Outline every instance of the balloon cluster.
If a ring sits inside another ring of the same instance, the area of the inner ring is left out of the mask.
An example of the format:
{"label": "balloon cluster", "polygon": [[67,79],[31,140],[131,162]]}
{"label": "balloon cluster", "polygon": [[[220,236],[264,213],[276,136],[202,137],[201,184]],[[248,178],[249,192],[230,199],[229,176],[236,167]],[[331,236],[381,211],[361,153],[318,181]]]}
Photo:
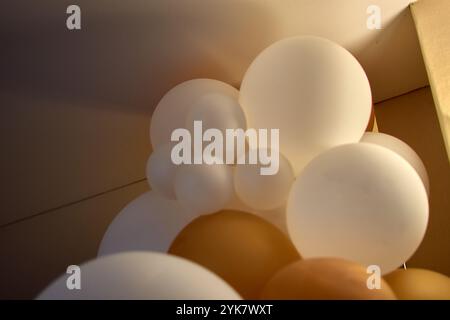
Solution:
{"label": "balloon cluster", "polygon": [[[395,270],[411,257],[423,239],[427,227],[429,183],[425,167],[415,152],[403,142],[386,134],[365,132],[373,111],[370,86],[362,67],[350,53],[335,43],[321,38],[305,36],[282,40],[265,49],[248,68],[239,91],[219,80],[195,79],[177,85],[162,98],[152,116],[150,135],[154,151],[148,161],[146,172],[152,190],[142,195],[126,206],[110,225],[101,243],[97,259],[82,266],[86,278],[84,291],[75,292],[64,290],[64,278],[60,278],[41,294],[40,298],[63,298],[222,299],[383,299],[408,298],[450,298],[450,280],[445,276],[422,270]],[[275,175],[260,175],[263,164],[228,164],[223,161],[199,162],[195,164],[175,164],[172,158],[174,143],[171,138],[175,129],[184,128],[194,134],[194,121],[201,121],[204,129],[216,129],[224,134],[227,129],[279,129],[279,148],[272,150],[279,153],[279,167]],[[369,288],[367,266],[376,266],[385,277],[379,279],[377,289]]]}

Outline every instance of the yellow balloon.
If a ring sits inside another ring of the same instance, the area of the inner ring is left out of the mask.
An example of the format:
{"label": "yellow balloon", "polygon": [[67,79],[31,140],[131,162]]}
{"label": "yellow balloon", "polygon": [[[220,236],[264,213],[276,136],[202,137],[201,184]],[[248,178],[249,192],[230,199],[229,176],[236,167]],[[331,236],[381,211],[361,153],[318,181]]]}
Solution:
{"label": "yellow balloon", "polygon": [[300,258],[295,248],[286,236],[276,227],[255,215],[237,211],[225,210],[217,213],[198,218],[185,227],[176,238],[169,249],[169,253],[192,260],[216,273],[232,286],[246,299],[256,299],[265,283],[269,280],[271,276],[281,268]]}
{"label": "yellow balloon", "polygon": [[364,267],[358,264],[344,260],[335,258],[316,258],[297,261],[282,269],[268,282],[262,291],[261,295],[262,299],[273,300],[283,299],[286,300],[301,300],[318,299],[322,300],[365,299],[390,300],[396,298],[393,292],[387,283],[381,279],[381,285],[380,289],[368,289],[367,282],[369,275]]}
{"label": "yellow balloon", "polygon": [[407,270],[399,269],[385,276],[385,280],[389,283],[399,299],[404,300],[450,300],[450,278],[442,274],[430,270],[409,268]]}

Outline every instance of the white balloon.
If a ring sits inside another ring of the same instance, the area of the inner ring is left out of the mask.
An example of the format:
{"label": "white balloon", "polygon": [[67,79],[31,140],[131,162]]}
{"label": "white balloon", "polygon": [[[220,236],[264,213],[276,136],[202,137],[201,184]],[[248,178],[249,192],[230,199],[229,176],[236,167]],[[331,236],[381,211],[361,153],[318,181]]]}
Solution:
{"label": "white balloon", "polygon": [[239,199],[235,193],[231,200],[227,205],[225,209],[234,210],[251,213],[258,216],[262,218],[276,227],[286,235],[288,236],[286,221],[286,205],[272,210],[257,210],[248,206]]}
{"label": "white balloon", "polygon": [[193,134],[194,121],[201,121],[203,131],[210,129],[217,129],[223,134],[223,147],[221,160],[226,161],[226,151],[233,152],[234,160],[236,160],[238,156],[238,149],[235,142],[234,148],[229,147],[232,145],[226,143],[226,130],[229,129],[246,129],[246,121],[244,113],[238,101],[237,97],[234,97],[219,93],[209,93],[211,94],[206,94],[193,103],[193,106],[187,114],[186,126]]}
{"label": "white balloon", "polygon": [[[279,157],[278,172],[273,175],[262,175],[260,171],[261,167],[266,167],[258,161],[258,164],[243,164],[235,166],[234,175],[234,185],[237,196],[247,205],[257,210],[271,210],[276,209],[284,205],[288,197],[289,191],[295,178],[292,167],[286,158],[279,152]],[[246,156],[248,159],[248,151]]]}
{"label": "white balloon", "polygon": [[48,286],[37,298],[41,300],[73,300],[84,299],[88,300],[97,299],[108,300],[112,299],[127,300],[137,299],[141,300],[145,299],[158,300],[168,299],[172,300],[211,299],[228,299],[237,300],[242,298],[226,282],[213,273],[199,265],[184,259],[166,254],[151,252],[125,252],[95,259],[80,266],[81,272],[81,290],[68,290],[66,282],[70,275],[65,274],[61,276]]}
{"label": "white balloon", "polygon": [[174,182],[176,198],[182,206],[199,214],[207,214],[216,212],[225,208],[230,201],[233,195],[233,179],[231,166],[223,164],[204,164],[180,165],[176,172]]}
{"label": "white balloon", "polygon": [[158,104],[152,115],[150,130],[151,143],[154,149],[157,149],[159,146],[170,142],[173,130],[180,128],[186,128],[186,117],[189,111],[199,99],[206,94],[217,93],[225,95],[237,99],[239,90],[227,84],[216,80],[208,79],[194,79],[182,83],[176,86],[166,93]]}
{"label": "white balloon", "polygon": [[171,157],[172,144],[168,143],[161,146],[157,149],[153,151],[149,158],[147,162],[146,170],[146,174],[147,180],[152,189],[157,191],[166,197],[170,199],[175,199],[174,186],[174,181],[175,173],[177,166],[172,162]]}
{"label": "white balloon", "polygon": [[420,178],[408,162],[389,149],[368,143],[358,143],[336,147],[323,153],[310,162],[297,179],[292,188],[288,199],[287,216],[288,231],[293,242],[303,258],[320,257],[338,257],[358,262],[364,265],[378,265],[384,275],[397,268],[413,254],[423,239],[428,221],[428,201],[426,191]]}
{"label": "white balloon", "polygon": [[407,144],[401,140],[393,136],[383,133],[367,132],[362,136],[361,142],[367,143],[371,143],[385,147],[395,152],[401,156],[411,164],[417,172],[421,178],[426,189],[429,196],[430,188],[428,175],[425,166],[420,158],[416,152]]}
{"label": "white balloon", "polygon": [[313,158],[321,152],[331,147],[359,141],[366,129],[371,113],[372,103],[370,86],[367,77],[358,61],[344,48],[328,40],[310,36],[300,36],[279,41],[269,47],[257,56],[245,74],[240,90],[239,102],[244,110],[249,128],[279,128],[280,140],[280,151],[290,160],[296,175]]}
{"label": "white balloon", "polygon": [[177,201],[167,199],[154,191],[150,191],[143,194],[131,202],[117,215],[108,228],[101,242],[98,253],[99,256],[126,251],[142,250],[166,252],[175,238],[181,230],[195,218],[192,213],[181,206]]}
{"label": "white balloon", "polygon": [[244,113],[236,97],[219,93],[209,93],[201,97],[195,102],[187,115],[186,128],[192,129],[194,121],[202,121],[203,126],[203,130],[214,128],[220,130],[224,135],[227,128],[228,129],[237,129],[239,128],[246,129],[246,121]]}

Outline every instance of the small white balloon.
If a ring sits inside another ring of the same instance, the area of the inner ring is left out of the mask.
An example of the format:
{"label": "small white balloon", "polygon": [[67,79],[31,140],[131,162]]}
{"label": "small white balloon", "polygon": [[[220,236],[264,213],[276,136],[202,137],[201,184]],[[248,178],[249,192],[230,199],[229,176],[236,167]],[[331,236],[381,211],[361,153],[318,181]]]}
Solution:
{"label": "small white balloon", "polygon": [[149,158],[147,162],[146,170],[146,174],[147,180],[152,189],[157,191],[166,197],[170,199],[175,199],[174,186],[174,181],[175,173],[177,166],[172,162],[171,158],[172,144],[164,144],[157,149],[153,151]]}
{"label": "small white balloon", "polygon": [[227,129],[237,129],[239,128],[246,129],[246,122],[244,113],[236,97],[231,96],[219,93],[210,93],[200,97],[195,103],[194,101],[193,106],[187,114],[186,127],[192,129],[194,121],[202,121],[203,126],[203,130],[214,128],[220,130],[224,135]]}
{"label": "small white balloon", "polygon": [[177,201],[168,199],[154,191],[150,191],[143,194],[131,202],[117,215],[108,228],[101,242],[98,253],[99,256],[126,251],[142,250],[166,252],[175,238],[181,230],[196,217],[191,212],[181,206]]}
{"label": "small white balloon", "polygon": [[237,300],[241,299],[238,293],[223,280],[206,268],[182,258],[166,254],[151,252],[125,252],[95,259],[80,266],[81,290],[69,290],[67,286],[68,279],[71,275],[65,274],[61,276],[48,286],[36,299],[42,300],[145,300],[194,300],[198,299],[203,300]]}
{"label": "small white balloon", "polygon": [[416,152],[407,144],[401,140],[393,136],[383,133],[367,132],[362,136],[361,142],[367,143],[371,143],[385,147],[395,152],[401,156],[411,164],[417,172],[421,178],[426,189],[429,196],[430,191],[430,187],[429,180],[426,168],[422,161]]}
{"label": "small white balloon", "polygon": [[288,236],[286,221],[286,204],[278,208],[271,210],[259,210],[252,208],[247,205],[234,193],[233,197],[227,205],[225,209],[234,210],[251,213],[260,217],[275,226],[287,236]]}
{"label": "small white balloon", "polygon": [[420,244],[424,236],[428,221],[428,200],[426,191],[419,176],[408,162],[387,148],[367,143],[356,143],[333,148],[319,155],[310,162],[298,177],[291,190],[288,201],[287,212],[288,233],[303,258],[322,257],[339,257],[367,265],[378,265],[384,275],[397,268],[410,258]]}
{"label": "small white balloon", "polygon": [[239,101],[245,113],[248,128],[275,128],[280,130],[280,151],[290,160],[296,176],[308,162],[324,150],[342,144],[359,142],[368,124],[372,107],[371,91],[368,79],[363,69],[356,59],[346,49],[326,39],[309,36],[299,36],[278,41],[261,52],[252,63],[246,72],[241,85]]}
{"label": "small white balloon", "polygon": [[[263,165],[259,160],[257,164],[241,164],[236,166],[234,172],[234,185],[237,196],[241,199],[243,203],[256,210],[272,210],[280,207],[284,205],[288,197],[289,191],[295,178],[292,167],[286,158],[280,153],[278,153],[278,171],[272,175],[262,175],[261,168],[269,166]],[[273,151],[267,150],[262,151],[269,154]],[[248,151],[245,156],[248,160]]]}
{"label": "small white balloon", "polygon": [[194,79],[182,83],[176,86],[166,93],[160,101],[154,111],[151,120],[150,131],[151,143],[155,151],[162,144],[170,143],[173,130],[180,128],[186,128],[186,118],[189,111],[201,97],[207,94],[216,93],[231,97],[237,100],[239,93],[237,89],[223,82],[210,79]]}
{"label": "small white balloon", "polygon": [[225,208],[232,198],[233,194],[233,178],[231,166],[223,164],[208,164],[205,163],[201,164],[180,165],[175,174],[175,192],[177,200],[182,206],[199,214],[207,214],[216,212]]}
{"label": "small white balloon", "polygon": [[233,130],[240,129],[246,130],[246,121],[244,113],[238,101],[237,97],[234,97],[219,93],[209,93],[201,97],[194,103],[187,116],[186,126],[193,135],[194,131],[194,121],[201,121],[202,125],[202,131],[213,129],[219,130],[222,134],[222,144],[223,142],[222,154],[218,155],[225,163],[227,152],[232,152],[234,161],[236,160],[240,151],[237,147],[237,143],[229,144],[226,140],[226,130],[229,129]]}

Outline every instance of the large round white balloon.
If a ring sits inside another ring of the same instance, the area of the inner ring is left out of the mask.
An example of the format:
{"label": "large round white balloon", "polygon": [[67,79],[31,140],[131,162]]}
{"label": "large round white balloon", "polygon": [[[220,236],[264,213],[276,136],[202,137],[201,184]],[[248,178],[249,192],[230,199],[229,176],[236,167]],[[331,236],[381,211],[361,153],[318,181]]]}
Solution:
{"label": "large round white balloon", "polygon": [[303,258],[318,257],[338,257],[354,261],[366,265],[378,265],[384,275],[395,269],[408,260],[418,247],[424,237],[428,220],[428,200],[426,191],[419,176],[408,162],[389,149],[368,143],[359,143],[336,147],[319,155],[306,166],[292,187],[288,201],[287,213],[288,231],[293,242]]}
{"label": "large round white balloon", "polygon": [[225,208],[232,198],[233,194],[233,180],[232,167],[224,164],[208,164],[204,163],[202,164],[180,165],[175,174],[175,192],[177,200],[182,206],[199,214],[207,214],[216,212]]}
{"label": "large round white balloon", "polygon": [[248,128],[275,128],[279,129],[281,151],[291,163],[296,174],[315,156],[328,148],[347,143],[358,142],[365,131],[371,114],[372,103],[370,85],[363,69],[356,59],[344,48],[328,40],[310,36],[300,36],[279,41],[269,47],[257,56],[245,74],[240,90],[239,101],[246,115]]}
{"label": "large round white balloon", "polygon": [[371,143],[385,147],[395,152],[401,156],[411,164],[415,169],[421,178],[426,189],[429,195],[430,189],[429,180],[426,168],[422,161],[415,151],[407,144],[401,140],[393,136],[384,133],[366,132],[362,138],[360,142]]}
{"label": "large round white balloon", "polygon": [[[287,159],[279,152],[274,150],[274,152],[278,152],[278,163],[277,165],[278,169],[275,174],[269,175],[263,175],[260,168],[268,167],[268,165],[263,165],[259,160],[257,164],[239,164],[235,167],[234,174],[234,186],[237,195],[243,203],[256,210],[272,210],[280,207],[284,205],[287,199],[291,186],[294,181],[294,174],[291,166]],[[263,148],[263,152],[272,152]],[[245,157],[248,158],[248,151]]]}
{"label": "large round white balloon", "polygon": [[170,142],[173,130],[180,128],[186,128],[186,118],[189,111],[200,98],[207,94],[216,93],[225,95],[237,99],[238,97],[238,90],[227,84],[216,80],[208,79],[194,79],[182,83],[176,86],[166,93],[158,104],[152,115],[150,130],[151,143],[154,149],[158,148],[159,146]]}
{"label": "large round white balloon", "polygon": [[142,250],[166,252],[175,238],[181,230],[195,218],[193,214],[181,206],[177,201],[167,199],[153,190],[143,194],[131,202],[117,215],[108,228],[101,242],[98,253],[99,256],[125,251]]}
{"label": "large round white balloon", "polygon": [[85,300],[98,299],[107,300],[114,299],[125,300],[140,299],[158,299],[184,300],[199,299],[229,299],[236,300],[242,298],[226,282],[213,273],[199,265],[184,259],[166,254],[151,252],[129,252],[98,258],[80,266],[81,290],[69,290],[66,283],[71,281],[69,273],[61,276],[48,286],[36,299],[51,300],[57,299],[66,300],[87,299]]}
{"label": "large round white balloon", "polygon": [[174,179],[177,166],[172,162],[171,158],[172,144],[168,143],[161,146],[152,152],[147,162],[146,170],[146,174],[147,180],[152,189],[157,191],[166,197],[170,199],[175,199],[174,186]]}

